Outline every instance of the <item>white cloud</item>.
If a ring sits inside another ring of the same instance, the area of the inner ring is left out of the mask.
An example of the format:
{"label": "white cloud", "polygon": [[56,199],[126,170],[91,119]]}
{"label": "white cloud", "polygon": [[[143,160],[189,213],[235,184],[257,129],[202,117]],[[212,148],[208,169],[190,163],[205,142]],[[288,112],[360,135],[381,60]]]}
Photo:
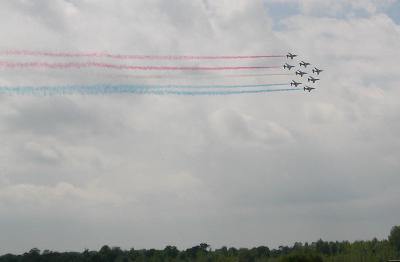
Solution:
{"label": "white cloud", "polygon": [[290,132],[276,123],[271,121],[261,121],[250,116],[239,112],[236,112],[230,109],[222,109],[213,113],[210,117],[211,126],[215,131],[219,139],[230,145],[242,146],[251,145],[258,147],[261,146],[270,145],[276,143],[280,144],[281,143],[290,142],[292,138]]}

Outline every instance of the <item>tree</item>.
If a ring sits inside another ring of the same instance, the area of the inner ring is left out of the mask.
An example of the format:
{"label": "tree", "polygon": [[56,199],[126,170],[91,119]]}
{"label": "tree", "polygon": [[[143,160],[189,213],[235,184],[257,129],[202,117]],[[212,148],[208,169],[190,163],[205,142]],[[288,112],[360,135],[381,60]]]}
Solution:
{"label": "tree", "polygon": [[319,239],[316,243],[316,250],[320,253],[328,255],[330,254],[330,248],[329,243],[326,242],[321,239]]}
{"label": "tree", "polygon": [[107,245],[104,245],[104,247],[103,245],[99,251],[100,254],[102,255],[106,255],[110,253],[111,252],[111,248]]}
{"label": "tree", "polygon": [[201,243],[199,246],[201,250],[204,250],[202,251],[207,252],[209,247],[211,246],[206,243]]}
{"label": "tree", "polygon": [[164,254],[166,257],[175,258],[179,255],[179,249],[178,251],[177,247],[173,246],[166,246],[164,249]]}
{"label": "tree", "polygon": [[270,249],[268,247],[264,246],[260,246],[256,248],[255,247],[256,253],[258,258],[263,257],[269,257],[270,255]]}
{"label": "tree", "polygon": [[120,248],[118,247],[114,247],[111,249],[108,245],[104,245],[98,252],[100,256],[102,261],[114,261],[122,252]]}
{"label": "tree", "polygon": [[40,250],[37,248],[32,248],[29,252],[29,254],[36,256],[39,256],[40,254]]}
{"label": "tree", "polygon": [[282,258],[281,259],[280,261],[283,262],[323,262],[323,261],[322,257],[318,255],[307,254],[296,254],[294,255],[289,255]]}
{"label": "tree", "polygon": [[28,253],[24,253],[23,258],[22,262],[23,261],[31,261],[35,262],[36,261],[40,261],[40,250],[37,248],[32,248]]}
{"label": "tree", "polygon": [[240,248],[239,250],[238,257],[238,261],[241,262],[251,262],[255,261],[255,257],[251,252],[251,251],[246,248]]}
{"label": "tree", "polygon": [[392,246],[394,247],[397,252],[400,252],[400,226],[395,226],[393,227],[392,228],[389,237],[389,241]]}

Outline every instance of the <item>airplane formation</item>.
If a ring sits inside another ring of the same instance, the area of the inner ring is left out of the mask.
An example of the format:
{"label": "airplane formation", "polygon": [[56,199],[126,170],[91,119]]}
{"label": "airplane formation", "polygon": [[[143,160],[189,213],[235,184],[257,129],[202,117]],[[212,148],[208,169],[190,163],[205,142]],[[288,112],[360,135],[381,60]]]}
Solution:
{"label": "airplane formation", "polygon": [[[315,66],[311,71],[312,73],[313,74],[319,76],[324,70],[319,69]],[[317,81],[321,80],[320,79],[310,75],[307,79],[308,82],[312,82],[314,85]],[[299,64],[299,68],[304,67],[305,69],[312,64],[304,61],[300,61]],[[295,73],[295,75],[300,75],[298,76],[302,77],[307,74],[311,74],[311,73],[305,72],[299,69]],[[288,69],[289,71],[297,66],[293,65],[288,64],[290,63],[285,63],[283,66],[284,69]],[[316,88],[304,84],[303,87],[304,91],[306,91],[310,92]],[[296,54],[288,53],[286,56],[288,60],[293,60],[293,59],[298,56]],[[292,86],[297,87],[303,83],[292,80],[293,81],[289,84]]]}

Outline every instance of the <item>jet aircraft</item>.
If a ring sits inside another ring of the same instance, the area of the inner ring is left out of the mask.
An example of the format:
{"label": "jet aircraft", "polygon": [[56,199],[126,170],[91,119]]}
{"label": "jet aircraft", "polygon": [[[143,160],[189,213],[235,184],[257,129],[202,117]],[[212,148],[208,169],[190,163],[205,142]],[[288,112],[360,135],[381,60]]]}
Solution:
{"label": "jet aircraft", "polygon": [[301,84],[302,84],[302,83],[294,81],[293,79],[292,82],[290,84],[292,87],[294,85],[296,87]]}
{"label": "jet aircraft", "polygon": [[297,55],[289,53],[285,56],[288,58],[289,60],[289,58],[293,60],[294,57],[297,57]]}
{"label": "jet aircraft", "polygon": [[302,61],[298,64],[301,66],[304,66],[306,68],[309,64],[310,66],[310,63]]}
{"label": "jet aircraft", "polygon": [[310,81],[314,83],[319,80],[321,80],[316,78],[315,78],[311,76],[308,78],[308,82],[310,82]]}
{"label": "jet aircraft", "polygon": [[301,75],[299,76],[303,77],[303,75],[307,74],[307,73],[300,70],[298,70],[294,73],[297,75]]}
{"label": "jet aircraft", "polygon": [[305,86],[304,88],[304,92],[305,91],[311,92],[314,88],[315,90],[315,88],[307,86]]}
{"label": "jet aircraft", "polygon": [[318,75],[322,72],[324,71],[319,69],[315,67],[314,68],[312,71],[312,72],[317,74]]}
{"label": "jet aircraft", "polygon": [[286,67],[289,71],[290,70],[294,67],[296,67],[291,65],[287,63],[283,66],[284,70]]}

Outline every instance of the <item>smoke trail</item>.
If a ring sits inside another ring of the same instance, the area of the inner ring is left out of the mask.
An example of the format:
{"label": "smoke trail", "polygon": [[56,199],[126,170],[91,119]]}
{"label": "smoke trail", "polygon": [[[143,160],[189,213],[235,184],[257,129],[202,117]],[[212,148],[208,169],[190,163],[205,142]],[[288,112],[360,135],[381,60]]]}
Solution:
{"label": "smoke trail", "polygon": [[[139,85],[140,87],[147,88],[158,88],[179,89],[193,89],[191,88],[200,89],[226,89],[251,88],[262,87],[283,86],[287,86],[291,83],[277,83],[275,84],[262,84],[242,85]],[[120,85],[120,87],[129,87],[129,85]]]}
{"label": "smoke trail", "polygon": [[[107,84],[85,85],[74,85],[56,86],[52,86],[55,88],[66,89],[64,90],[71,89],[78,89],[82,88],[87,89],[116,89],[120,90],[139,89],[229,89],[252,88],[268,87],[279,86],[289,86],[291,83],[276,83],[272,84],[259,84],[237,85],[158,85],[136,84],[125,84],[115,85]],[[36,87],[0,87],[4,89],[21,88],[22,91],[25,88],[43,88],[47,89],[53,87],[43,86],[38,86]]]}
{"label": "smoke trail", "polygon": [[[127,84],[115,85],[88,85],[84,88],[116,88],[121,89],[140,88],[147,89],[145,88],[152,89],[229,89],[252,88],[270,87],[277,86],[289,86],[291,83],[276,83],[272,84],[260,84],[238,85],[159,85],[131,84],[125,85]],[[61,86],[64,88],[73,88],[80,87],[72,85],[70,86]]]}
{"label": "smoke trail", "polygon": [[0,94],[17,95],[28,95],[45,96],[62,95],[85,94],[91,95],[102,94],[143,94],[166,95],[178,95],[197,96],[224,95],[247,94],[254,94],[272,92],[280,92],[301,90],[300,88],[272,89],[239,90],[198,90],[194,91],[192,90],[172,89],[157,87],[127,86],[114,86],[101,85],[97,86],[77,86],[33,87],[28,86],[26,87],[0,87]]}
{"label": "smoke trail", "polygon": [[56,52],[40,51],[18,50],[10,50],[8,51],[0,52],[0,55],[4,55],[11,56],[9,55],[28,56],[34,56],[57,57],[67,57],[71,58],[82,57],[108,58],[117,59],[121,59],[154,60],[217,60],[250,59],[282,58],[286,56],[282,55],[255,55],[233,56],[207,56],[185,55],[129,55],[113,54],[106,52]]}
{"label": "smoke trail", "polygon": [[231,75],[220,75],[223,77],[254,77],[271,76],[283,76],[294,75],[291,73],[272,73],[268,74],[247,74]]}
{"label": "smoke trail", "polygon": [[134,66],[115,64],[102,63],[94,62],[76,63],[72,62],[68,63],[58,63],[36,62],[14,62],[0,61],[0,67],[9,68],[39,68],[62,69],[69,69],[73,68],[77,69],[94,67],[101,68],[111,69],[126,70],[169,70],[196,71],[217,71],[240,70],[269,69],[276,68],[280,68],[280,66],[235,66],[213,67],[203,67],[169,66]]}
{"label": "smoke trail", "polygon": [[125,74],[127,75],[121,74],[110,74],[104,75],[108,77],[121,78],[126,78],[147,79],[177,79],[182,78],[180,79],[191,78],[213,79],[226,78],[246,78],[257,77],[278,76],[285,76],[294,75],[291,73],[273,73],[269,74],[236,74],[238,75],[232,74],[210,75],[199,74],[181,75],[133,75]]}

